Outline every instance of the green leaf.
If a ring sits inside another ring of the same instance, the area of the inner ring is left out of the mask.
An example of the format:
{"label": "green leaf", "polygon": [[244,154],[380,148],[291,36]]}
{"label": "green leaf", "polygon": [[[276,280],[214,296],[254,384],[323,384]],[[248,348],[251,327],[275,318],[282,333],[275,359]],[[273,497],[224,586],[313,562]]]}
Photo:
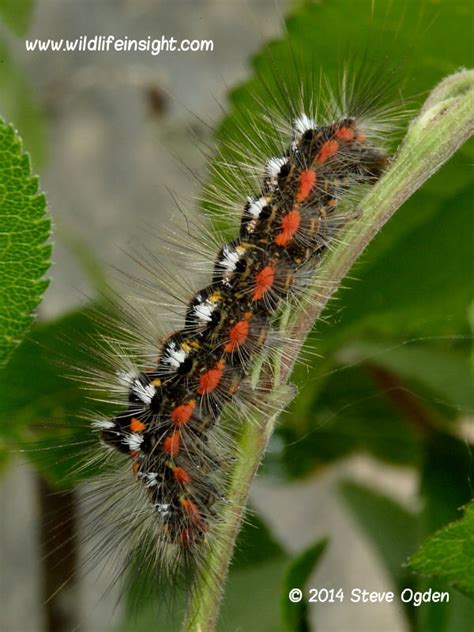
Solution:
{"label": "green leaf", "polygon": [[[426,439],[421,486],[421,494],[424,501],[420,525],[423,536],[431,535],[438,529],[459,518],[459,508],[468,503],[472,496],[471,482],[474,477],[474,463],[472,459],[472,448],[465,441],[441,432],[434,432]],[[425,603],[417,609],[417,628],[422,632],[457,632],[474,620],[474,603],[468,602],[451,589],[449,603]],[[444,576],[444,568],[449,561],[449,552],[443,560],[438,557],[438,567],[431,579],[421,582],[419,587],[422,591],[430,588],[434,590],[443,591],[450,589],[450,585]],[[463,621],[463,627],[459,627],[459,621]],[[435,570],[433,558],[433,570]]]}
{"label": "green leaf", "polygon": [[24,35],[27,31],[31,21],[34,4],[33,0],[0,0],[0,18],[18,35]]}
{"label": "green leaf", "polygon": [[416,571],[424,576],[441,578],[447,581],[449,585],[455,587],[466,595],[474,599],[474,500],[465,509],[463,518],[446,526],[430,537],[410,559],[410,566]]}
{"label": "green leaf", "polygon": [[250,510],[250,514],[239,533],[236,545],[236,552],[233,559],[232,566],[233,570],[257,565],[268,561],[273,560],[285,555],[283,550],[280,545],[276,542],[268,528],[261,518]]}
{"label": "green leaf", "polygon": [[[458,336],[466,333],[466,309],[472,295],[472,276],[467,262],[471,259],[473,224],[469,166],[474,157],[474,142],[465,144],[450,161],[408,200],[372,242],[344,283],[345,288],[331,305],[327,319],[318,323],[310,348],[318,350],[309,372],[306,365],[296,371],[294,381],[299,385],[308,382],[277,430],[287,447],[266,457],[266,468],[280,469],[280,455],[290,474],[301,475],[316,466],[358,450],[365,450],[392,462],[415,463],[418,455],[417,436],[393,411],[373,386],[364,384],[362,372],[351,371],[327,378],[326,373],[334,369],[341,345],[361,337],[383,345],[386,339],[404,341],[412,337]],[[254,75],[230,94],[231,110],[218,131],[219,147],[230,164],[235,164],[236,157],[225,145],[248,136],[260,148],[253,128],[255,119],[282,76],[289,84],[288,95],[298,94],[300,77],[294,71],[294,59],[300,68],[321,68],[332,83],[337,85],[342,61],[349,59],[354,69],[360,60],[369,67],[386,71],[383,66],[390,55],[400,67],[400,77],[409,77],[400,89],[414,112],[425,91],[448,73],[462,66],[469,66],[472,56],[468,23],[471,13],[470,1],[463,0],[416,3],[404,3],[402,12],[396,3],[389,6],[367,0],[350,3],[340,0],[328,2],[302,2],[286,25],[292,41],[290,55],[285,41],[271,41],[253,60]],[[463,362],[448,363],[444,386],[444,367],[436,376],[434,367],[425,366],[427,374],[419,379],[420,388],[428,389],[433,401],[447,399],[450,409],[442,416],[453,417],[460,410],[472,407],[465,373],[457,383]],[[218,188],[229,180],[230,172],[220,169],[213,182]],[[446,32],[456,34],[454,46],[446,46]],[[416,382],[415,366],[410,377],[406,365],[407,378]],[[267,154],[274,148],[264,147]],[[352,385],[353,378],[361,388]],[[270,447],[279,447],[274,440]]]}
{"label": "green leaf", "polygon": [[472,447],[464,440],[442,432],[435,432],[426,440],[421,486],[421,493],[425,501],[423,512],[423,535],[428,535],[437,529],[450,522],[457,519],[459,508],[471,500],[472,492],[471,482],[474,478],[474,462],[472,456]]}
{"label": "green leaf", "polygon": [[469,373],[469,360],[466,349],[460,350],[449,348],[438,348],[433,345],[416,343],[391,344],[385,341],[379,342],[369,342],[365,340],[360,340],[346,346],[335,354],[341,365],[357,363],[363,363],[383,368],[406,380],[412,381],[425,387],[444,402],[454,405],[460,414],[467,413],[474,410],[474,392],[472,386],[472,380]]}
{"label": "green leaf", "polygon": [[[436,204],[434,213],[400,241],[396,241],[374,260],[370,257],[372,250],[369,246],[365,257],[372,265],[366,265],[362,273],[357,270],[358,281],[346,283],[351,291],[344,293],[344,316],[337,331],[329,330],[324,326],[320,327],[320,335],[329,337],[332,345],[337,344],[341,338],[364,331],[390,337],[400,331],[405,336],[428,335],[457,335],[465,329],[468,310],[473,291],[472,273],[468,264],[472,254],[474,223],[472,208],[474,188],[470,186],[454,197]],[[424,202],[424,193],[420,191],[401,209],[401,213],[394,218],[394,222],[402,222],[406,209],[415,212]],[[454,231],[453,218],[457,227]]]}
{"label": "green leaf", "polygon": [[[472,335],[471,340],[474,341],[474,299],[470,305],[468,314],[468,318],[469,322],[471,335]],[[470,366],[471,379],[474,379],[474,342],[471,342]]]}
{"label": "green leaf", "polygon": [[[290,564],[285,577],[281,604],[284,629],[287,632],[309,632],[310,629],[307,617],[307,606],[308,600],[304,590],[306,584],[316,565],[321,558],[328,544],[328,538],[320,540],[297,556]],[[290,591],[296,588],[303,592],[303,598],[298,602],[293,603],[289,597]]]}
{"label": "green leaf", "polygon": [[232,629],[253,632],[280,632],[281,626],[279,619],[279,613],[276,603],[287,565],[287,559],[283,556],[257,566],[253,566],[230,574],[220,620],[217,626],[218,632],[228,632],[230,622]]}
{"label": "green leaf", "polygon": [[419,436],[414,426],[403,423],[398,413],[391,408],[383,394],[379,392],[366,370],[360,367],[352,367],[342,371],[336,371],[331,374],[319,396],[312,402],[312,380],[302,387],[301,394],[306,401],[300,407],[297,402],[283,424],[276,429],[278,436],[282,438],[284,446],[280,454],[267,456],[268,467],[272,466],[272,460],[278,459],[290,476],[299,477],[305,475],[316,467],[350,455],[356,452],[366,452],[384,461],[399,464],[417,464],[420,455]]}
{"label": "green leaf", "polygon": [[[362,367],[351,367],[352,362],[361,362],[366,351],[371,363],[391,370],[423,397],[423,403],[434,409],[442,422],[473,410],[473,392],[466,357],[466,342],[459,340],[466,332],[468,312],[472,290],[472,275],[466,262],[470,260],[474,230],[471,206],[474,193],[462,192],[445,207],[438,207],[432,215],[391,247],[386,244],[372,263],[356,269],[357,281],[345,281],[352,291],[343,291],[344,311],[318,324],[316,340],[311,343],[326,358],[312,360],[309,376],[307,365],[297,371],[294,379],[299,384],[305,384],[278,431],[289,447],[284,449],[283,455],[291,473],[300,475],[318,464],[358,450],[367,450],[382,459],[400,463],[416,461],[415,435],[388,404],[382,392],[364,380]],[[406,209],[412,214],[424,207],[410,202],[392,220],[385,231],[374,240],[373,245],[399,221],[404,222]],[[449,209],[454,209],[462,235],[453,230]],[[407,344],[407,337],[425,337],[422,342]],[[402,346],[393,349],[391,341],[399,339]],[[443,253],[443,265],[439,265],[439,252]],[[372,245],[367,250],[367,258],[371,257]],[[340,364],[344,370],[333,371]],[[319,385],[314,393],[313,384]]]}
{"label": "green leaf", "polygon": [[33,320],[33,314],[49,282],[42,278],[50,265],[51,246],[47,243],[50,229],[50,221],[46,213],[46,202],[44,196],[38,191],[38,180],[31,175],[29,159],[22,149],[21,140],[11,126],[0,120],[0,365],[4,364],[12,351],[19,343]]}
{"label": "green leaf", "polygon": [[[71,485],[77,478],[75,471],[77,464],[83,459],[85,448],[95,440],[89,425],[80,415],[91,408],[99,412],[107,413],[106,404],[92,403],[87,397],[93,393],[84,389],[80,382],[66,377],[80,368],[89,366],[91,341],[101,332],[94,320],[95,309],[91,307],[71,313],[55,321],[36,326],[13,355],[7,367],[0,371],[0,448],[11,451],[12,447],[23,450],[25,455],[47,478],[51,485],[63,487]],[[81,473],[81,479],[90,475],[95,471],[91,469]]]}

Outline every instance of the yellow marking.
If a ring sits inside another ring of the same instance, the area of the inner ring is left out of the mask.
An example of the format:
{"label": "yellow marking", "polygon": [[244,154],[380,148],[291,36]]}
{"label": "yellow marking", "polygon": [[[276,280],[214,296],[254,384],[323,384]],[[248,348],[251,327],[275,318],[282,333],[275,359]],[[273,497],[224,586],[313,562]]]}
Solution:
{"label": "yellow marking", "polygon": [[200,348],[200,344],[196,341],[183,341],[181,344],[181,349],[187,353],[193,350],[198,349]]}

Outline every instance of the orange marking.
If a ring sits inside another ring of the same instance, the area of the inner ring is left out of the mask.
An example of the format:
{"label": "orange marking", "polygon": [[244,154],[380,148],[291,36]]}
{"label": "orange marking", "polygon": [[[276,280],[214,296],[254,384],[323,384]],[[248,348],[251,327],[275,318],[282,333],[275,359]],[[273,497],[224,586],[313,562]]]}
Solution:
{"label": "orange marking", "polygon": [[342,127],[336,132],[335,136],[340,139],[348,141],[353,140],[355,136],[355,133],[353,129],[349,127]]}
{"label": "orange marking", "polygon": [[301,220],[301,216],[299,210],[293,209],[282,218],[282,231],[278,234],[276,236],[274,240],[277,245],[282,246],[286,245],[293,237],[297,231],[300,225]]}
{"label": "orange marking", "polygon": [[337,200],[333,198],[327,202],[327,206],[333,208],[337,206]]}
{"label": "orange marking", "polygon": [[134,432],[140,432],[144,430],[145,430],[146,426],[141,421],[134,417],[133,417],[130,424],[130,429]]}
{"label": "orange marking", "polygon": [[335,140],[328,140],[323,144],[319,153],[315,161],[320,164],[323,163],[337,152],[339,148],[339,143]]}
{"label": "orange marking", "polygon": [[356,137],[356,139],[357,141],[362,142],[366,139],[366,135],[362,133],[360,134]]}
{"label": "orange marking", "polygon": [[163,451],[168,454],[172,457],[174,457],[179,453],[180,445],[180,435],[179,431],[174,431],[170,436],[166,437],[163,443]]}
{"label": "orange marking", "polygon": [[181,505],[185,511],[194,523],[196,525],[201,525],[201,519],[198,508],[194,502],[186,498],[181,498],[180,501]]}
{"label": "orange marking", "polygon": [[223,371],[224,367],[224,362],[219,361],[215,368],[211,369],[205,373],[203,373],[200,377],[199,385],[197,389],[197,393],[201,395],[212,392],[218,385],[222,376]]}
{"label": "orange marking", "polygon": [[176,467],[172,470],[174,476],[178,483],[182,485],[186,485],[190,483],[191,479],[191,478],[187,471],[184,469],[180,467]]}
{"label": "orange marking", "polygon": [[248,320],[243,320],[238,322],[230,329],[229,334],[229,341],[224,347],[224,352],[234,352],[239,346],[245,342],[248,336],[249,330],[249,324]]}
{"label": "orange marking", "polygon": [[298,189],[295,198],[296,202],[299,203],[305,200],[309,195],[316,181],[316,171],[312,169],[306,169],[300,172]]}
{"label": "orange marking", "polygon": [[172,422],[176,425],[182,425],[186,424],[189,420],[193,412],[196,405],[195,400],[191,400],[184,404],[179,405],[171,411],[171,418]]}
{"label": "orange marking", "polygon": [[253,294],[253,300],[260,300],[264,295],[272,286],[274,282],[275,272],[274,267],[270,266],[266,266],[259,272],[256,278],[256,288]]}
{"label": "orange marking", "polygon": [[130,456],[133,460],[132,469],[134,475],[136,478],[138,473],[139,467],[139,465],[137,461],[139,454],[137,451],[133,450],[130,451]]}

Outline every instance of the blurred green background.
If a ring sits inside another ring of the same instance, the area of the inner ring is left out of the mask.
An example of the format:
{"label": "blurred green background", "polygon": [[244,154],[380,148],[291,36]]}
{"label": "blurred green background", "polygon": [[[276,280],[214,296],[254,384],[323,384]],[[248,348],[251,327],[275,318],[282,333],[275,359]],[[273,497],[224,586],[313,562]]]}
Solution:
{"label": "blurred green background", "polygon": [[[466,0],[408,0],[404,3],[339,0],[285,3],[277,10],[273,0],[251,3],[236,1],[162,2],[122,0],[80,3],[0,1],[0,112],[18,128],[46,193],[53,219],[54,263],[51,283],[39,312],[39,320],[0,375],[0,457],[2,465],[2,631],[68,630],[80,622],[85,630],[176,630],[181,614],[179,599],[172,609],[175,619],[146,606],[132,612],[126,599],[117,610],[114,590],[97,600],[109,583],[108,569],[71,582],[64,597],[42,605],[45,587],[76,570],[87,555],[74,540],[81,531],[80,489],[51,504],[49,492],[72,484],[64,474],[81,450],[80,442],[65,461],[49,451],[35,450],[25,453],[27,465],[21,463],[12,445],[49,447],[57,443],[59,427],[62,442],[87,440],[88,430],[74,421],[80,411],[92,407],[82,388],[64,378],[63,355],[71,366],[82,361],[81,341],[91,332],[87,312],[115,266],[132,273],[125,253],[157,248],[149,233],[159,233],[161,224],[177,220],[168,187],[184,198],[199,194],[199,185],[182,168],[180,160],[205,177],[205,159],[196,147],[196,136],[203,144],[212,143],[212,126],[217,126],[217,141],[230,135],[240,107],[256,107],[251,95],[262,90],[254,71],[267,78],[276,59],[282,65],[288,33],[299,60],[322,68],[334,81],[344,57],[381,67],[387,55],[400,69],[401,89],[413,113],[443,76],[472,64],[472,4]],[[472,629],[474,585],[473,520],[469,515],[451,531],[441,535],[441,549],[427,548],[416,562],[431,578],[421,577],[406,563],[433,532],[462,517],[461,507],[472,498],[473,387],[473,197],[471,173],[474,146],[470,141],[400,209],[359,260],[311,337],[309,359],[293,375],[301,393],[279,423],[251,497],[252,512],[242,533],[228,585],[220,627],[221,631],[454,632]],[[24,37],[71,37],[110,33],[139,37],[167,35],[215,39],[215,52],[191,55],[25,53]],[[450,604],[425,604],[417,609],[404,604],[352,605],[347,598],[354,587],[401,592],[402,588],[449,590]],[[65,570],[41,559],[51,510],[77,515],[68,534],[74,551]],[[345,589],[345,603],[289,605],[286,592],[295,585]],[[281,11],[290,15],[283,29]],[[189,213],[199,212],[188,202]]]}

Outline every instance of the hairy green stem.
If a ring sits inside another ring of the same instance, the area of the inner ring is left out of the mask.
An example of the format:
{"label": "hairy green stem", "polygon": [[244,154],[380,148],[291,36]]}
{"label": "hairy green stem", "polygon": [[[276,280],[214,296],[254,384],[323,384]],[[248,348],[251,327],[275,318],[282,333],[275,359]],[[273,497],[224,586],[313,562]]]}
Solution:
{"label": "hairy green stem", "polygon": [[271,405],[244,428],[239,440],[239,455],[232,470],[228,495],[230,503],[225,507],[220,536],[209,552],[208,566],[197,579],[191,597],[182,632],[210,632],[215,629],[224,585],[251,484],[262,459],[279,414],[291,400],[294,391],[287,383],[307,334],[353,264],[376,234],[403,203],[434,173],[443,165],[472,134],[474,105],[474,71],[461,71],[445,79],[431,93],[418,116],[411,124],[394,163],[385,175],[368,193],[359,205],[363,213],[362,221],[356,221],[346,230],[337,244],[325,258],[323,283],[318,287],[317,279],[303,299],[303,308],[288,322],[288,331],[293,342],[282,348],[277,371],[265,377],[272,380]]}

